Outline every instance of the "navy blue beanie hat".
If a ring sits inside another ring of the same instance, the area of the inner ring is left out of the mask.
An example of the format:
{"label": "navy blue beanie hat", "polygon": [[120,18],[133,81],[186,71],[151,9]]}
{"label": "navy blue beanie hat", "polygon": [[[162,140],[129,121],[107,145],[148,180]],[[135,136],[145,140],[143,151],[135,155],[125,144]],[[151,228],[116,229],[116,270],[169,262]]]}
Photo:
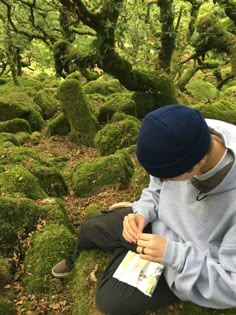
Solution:
{"label": "navy blue beanie hat", "polygon": [[145,117],[139,133],[136,152],[138,160],[140,163],[148,173],[156,177],[165,178],[170,178],[178,176],[188,171],[202,159],[209,149],[210,141],[210,131],[203,117],[199,111],[182,105],[167,105],[151,112]]}

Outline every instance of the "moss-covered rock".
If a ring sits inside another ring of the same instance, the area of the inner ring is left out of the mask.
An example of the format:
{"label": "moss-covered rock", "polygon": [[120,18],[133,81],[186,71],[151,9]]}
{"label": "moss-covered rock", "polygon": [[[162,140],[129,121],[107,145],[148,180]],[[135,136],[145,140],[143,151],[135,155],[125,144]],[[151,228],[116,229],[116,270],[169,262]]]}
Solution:
{"label": "moss-covered rock", "polygon": [[38,179],[25,168],[19,165],[6,165],[3,170],[0,174],[0,191],[1,195],[9,195],[17,197],[21,196],[30,198],[35,200],[39,199],[43,199],[47,197],[47,195],[40,185]]}
{"label": "moss-covered rock", "polygon": [[119,149],[132,145],[136,143],[140,127],[140,123],[138,120],[134,120],[132,116],[125,116],[127,117],[123,120],[118,121],[106,124],[105,127],[98,132],[94,140],[95,146],[97,148],[101,155],[108,155],[113,153]]}
{"label": "moss-covered rock", "polygon": [[29,96],[32,97],[34,97],[38,91],[42,90],[44,88],[44,84],[40,81],[42,81],[41,79],[36,77],[37,76],[27,76],[29,77],[24,76],[26,77],[21,77],[20,82],[22,90]]}
{"label": "moss-covered rock", "polygon": [[21,145],[22,145],[27,142],[30,141],[30,137],[31,137],[30,133],[22,131],[18,132],[15,135],[15,136],[17,140],[20,144]]}
{"label": "moss-covered rock", "polygon": [[212,99],[216,98],[218,94],[218,91],[216,87],[212,84],[208,82],[201,80],[192,80],[186,85],[186,89],[189,94],[195,99],[195,102],[200,102],[205,100]]}
{"label": "moss-covered rock", "polygon": [[194,108],[196,108],[200,110],[203,114],[205,118],[217,119],[225,121],[232,124],[236,124],[236,105],[226,100],[220,100],[212,104],[203,105],[201,104],[195,105]]}
{"label": "moss-covered rock", "polygon": [[[4,287],[5,285],[9,283],[11,279],[10,268],[11,267],[8,259],[4,258],[0,258],[0,292]],[[1,311],[0,313],[1,315]]]}
{"label": "moss-covered rock", "polygon": [[147,187],[148,187],[149,181],[149,174],[141,167],[136,167],[135,170],[131,180],[131,187],[135,197],[137,199],[141,196],[142,190]]}
{"label": "moss-covered rock", "polygon": [[51,120],[48,124],[45,132],[47,136],[60,135],[65,135],[69,134],[70,130],[70,125],[67,119],[64,114],[65,113],[60,113],[58,116]]}
{"label": "moss-covered rock", "polygon": [[97,113],[99,109],[99,107],[107,101],[107,97],[103,95],[96,93],[92,94],[87,94],[87,97],[90,105],[93,110]]}
{"label": "moss-covered rock", "polygon": [[64,113],[70,125],[70,139],[78,144],[89,146],[95,146],[93,141],[96,134],[100,127],[98,122],[95,116],[92,112],[89,105],[88,101],[78,81],[74,79],[66,79],[61,85],[58,90],[58,96]]}
{"label": "moss-covered rock", "polygon": [[92,94],[97,93],[103,95],[110,95],[110,94],[124,91],[124,87],[120,84],[119,80],[116,79],[104,80],[100,78],[101,79],[99,79],[92,81],[89,82],[83,86],[83,89],[86,94]]}
{"label": "moss-covered rock", "polygon": [[235,99],[236,95],[236,85],[234,85],[229,87],[223,91],[223,96],[225,97],[229,97]]}
{"label": "moss-covered rock", "polygon": [[47,94],[47,90],[42,90],[38,92],[37,93],[34,98],[35,103],[41,108],[43,118],[45,119],[49,119],[52,117],[53,117],[57,110],[56,101],[48,92]]}
{"label": "moss-covered rock", "polygon": [[26,273],[23,281],[26,291],[35,294],[39,294],[43,293],[50,294],[57,292],[63,288],[63,283],[58,279],[52,277],[51,272],[52,266],[61,260],[66,258],[73,248],[75,239],[73,235],[65,226],[61,226],[56,224],[46,225],[41,231],[36,232],[29,249],[26,254],[25,263],[25,269]]}
{"label": "moss-covered rock", "polygon": [[68,192],[68,188],[64,178],[60,172],[54,167],[49,167],[42,165],[37,164],[39,163],[29,163],[28,168],[31,172],[38,180],[41,187],[49,196],[58,197],[65,196]]}
{"label": "moss-covered rock", "polygon": [[112,254],[99,250],[82,251],[80,256],[76,263],[74,273],[73,279],[71,285],[71,292],[75,301],[72,313],[74,315],[92,315],[97,313],[97,309],[95,301],[95,294],[96,280],[100,278],[101,274],[105,268]]}
{"label": "moss-covered rock", "polygon": [[0,297],[0,315],[16,315],[17,313],[15,304],[11,301],[6,298],[2,297]]}
{"label": "moss-covered rock", "polygon": [[27,120],[19,118],[14,118],[14,119],[3,121],[5,122],[0,122],[0,132],[10,133],[25,132],[29,133],[31,132],[31,128],[29,123]]}
{"label": "moss-covered rock", "polygon": [[116,186],[121,189],[127,186],[133,173],[133,164],[128,153],[121,152],[116,154],[98,158],[98,159],[93,162],[88,162],[84,161],[77,163],[74,167],[72,171],[72,188],[74,192],[77,196],[83,197],[87,197],[102,191],[107,187],[112,186]]}
{"label": "moss-covered rock", "polygon": [[101,123],[105,123],[109,121],[116,112],[122,112],[129,115],[136,116],[137,116],[137,110],[135,101],[131,98],[133,95],[133,93],[116,93],[107,98],[107,101],[99,107],[97,117],[98,119]]}
{"label": "moss-covered rock", "polygon": [[[7,255],[14,250],[14,247],[17,243],[20,251],[21,242],[20,241],[26,238],[30,232],[35,230],[39,219],[44,220],[47,224],[51,223],[55,223],[60,224],[65,226],[72,231],[73,231],[72,227],[69,222],[68,216],[63,202],[59,199],[49,198],[38,201],[26,198],[0,197],[0,226],[1,251]],[[21,254],[25,254],[23,249]]]}
{"label": "moss-covered rock", "polygon": [[29,148],[21,147],[12,147],[6,148],[0,147],[0,152],[1,160],[0,165],[4,166],[0,175],[0,180],[3,184],[0,190],[8,194],[23,194],[23,195],[33,199],[40,199],[44,198],[48,195],[58,197],[66,195],[68,191],[67,185],[61,172],[56,167],[57,160],[55,156],[41,158],[38,151]]}
{"label": "moss-covered rock", "polygon": [[[138,118],[144,118],[150,111],[155,110],[155,109],[160,106],[166,105],[166,103],[158,101],[156,97],[151,94],[143,92],[134,92],[132,96],[132,101],[133,99],[136,105],[137,115]],[[157,105],[157,103],[161,103],[158,107]]]}
{"label": "moss-covered rock", "polygon": [[100,204],[94,203],[91,204],[85,208],[85,217],[86,219],[99,215],[103,209],[103,208]]}
{"label": "moss-covered rock", "polygon": [[[30,97],[18,90],[13,89],[3,95],[0,96],[0,110],[1,114],[0,119],[1,122],[8,121],[16,118],[20,118],[25,120],[29,123],[31,131],[41,130],[44,124],[44,121],[41,115],[40,110],[38,106]],[[27,131],[26,129],[21,131]]]}
{"label": "moss-covered rock", "polygon": [[20,145],[20,143],[16,136],[14,134],[10,133],[1,132],[0,135],[0,142],[10,141],[11,142],[15,145],[18,146]]}

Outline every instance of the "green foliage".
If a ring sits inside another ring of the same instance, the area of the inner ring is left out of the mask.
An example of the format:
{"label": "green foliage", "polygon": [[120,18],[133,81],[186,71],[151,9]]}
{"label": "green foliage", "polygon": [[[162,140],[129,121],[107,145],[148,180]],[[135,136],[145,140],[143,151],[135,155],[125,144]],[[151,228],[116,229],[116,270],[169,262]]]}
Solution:
{"label": "green foliage", "polygon": [[12,133],[25,132],[30,133],[31,131],[31,127],[29,123],[29,122],[24,119],[18,118],[13,118],[13,119],[2,122],[0,120],[0,132],[8,133]]}
{"label": "green foliage", "polygon": [[120,153],[99,158],[93,162],[88,162],[84,161],[77,163],[74,167],[72,171],[72,188],[74,192],[77,196],[83,197],[87,197],[102,191],[107,187],[115,186],[119,188],[123,188],[126,187],[133,173],[133,165],[128,153],[124,152],[118,152]]}

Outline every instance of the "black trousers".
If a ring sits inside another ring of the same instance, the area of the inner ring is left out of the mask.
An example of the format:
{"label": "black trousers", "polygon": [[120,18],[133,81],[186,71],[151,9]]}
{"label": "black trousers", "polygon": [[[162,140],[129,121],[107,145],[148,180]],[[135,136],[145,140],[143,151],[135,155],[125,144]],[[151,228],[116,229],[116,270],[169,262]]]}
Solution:
{"label": "black trousers", "polygon": [[[73,264],[79,251],[82,249],[88,249],[99,248],[108,251],[113,251],[113,256],[97,285],[96,298],[97,307],[104,313],[112,315],[127,315],[144,312],[148,310],[153,310],[165,305],[174,304],[172,303],[178,302],[178,299],[169,288],[163,276],[162,275],[151,298],[145,295],[137,289],[112,277],[115,271],[129,250],[136,252],[136,245],[128,242],[122,237],[123,223],[124,216],[131,212],[131,208],[126,208],[124,209],[112,211],[90,219],[86,220],[81,224],[81,228],[76,249],[74,253],[68,260],[68,264]],[[146,226],[144,231],[147,233],[151,233],[151,225]]]}

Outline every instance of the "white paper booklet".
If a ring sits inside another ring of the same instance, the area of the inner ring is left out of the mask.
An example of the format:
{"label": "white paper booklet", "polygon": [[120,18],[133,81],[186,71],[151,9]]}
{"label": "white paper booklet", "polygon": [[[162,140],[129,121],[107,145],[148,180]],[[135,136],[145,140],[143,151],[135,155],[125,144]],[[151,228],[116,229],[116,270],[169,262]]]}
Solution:
{"label": "white paper booklet", "polygon": [[140,255],[133,252],[129,251],[126,255],[117,269],[113,275],[113,277],[132,286],[136,287],[142,292],[146,295],[151,297],[153,292],[162,273],[163,265],[156,262],[151,262],[141,258],[140,259]]}

